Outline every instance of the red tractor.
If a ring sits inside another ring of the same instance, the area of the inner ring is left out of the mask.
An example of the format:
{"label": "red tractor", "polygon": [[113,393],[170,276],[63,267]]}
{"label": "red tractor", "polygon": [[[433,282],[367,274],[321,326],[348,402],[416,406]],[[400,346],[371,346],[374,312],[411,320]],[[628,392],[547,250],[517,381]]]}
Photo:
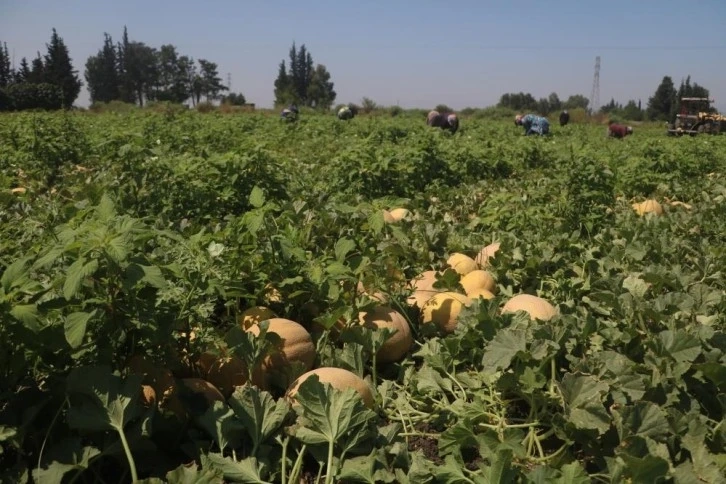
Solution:
{"label": "red tractor", "polygon": [[681,98],[681,105],[680,113],[676,115],[674,123],[668,125],[668,134],[678,136],[686,134],[693,136],[704,133],[709,134],[717,134],[721,132],[726,132],[726,117],[715,112],[711,112],[710,105],[714,100],[706,98],[687,98]]}

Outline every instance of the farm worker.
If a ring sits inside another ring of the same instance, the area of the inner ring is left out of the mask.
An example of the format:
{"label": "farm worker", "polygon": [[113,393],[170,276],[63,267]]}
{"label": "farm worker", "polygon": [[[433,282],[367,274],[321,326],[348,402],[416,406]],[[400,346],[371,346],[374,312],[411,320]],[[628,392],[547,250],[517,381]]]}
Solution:
{"label": "farm worker", "polygon": [[296,121],[299,113],[299,111],[296,105],[293,104],[288,107],[282,110],[281,115],[281,119],[288,121]]}
{"label": "farm worker", "polygon": [[340,120],[348,120],[354,118],[357,113],[357,109],[349,105],[341,107],[338,111],[337,115]]}
{"label": "farm worker", "polygon": [[549,132],[549,121],[543,117],[531,114],[523,115],[517,115],[515,118],[515,125],[524,127],[526,136],[534,134],[541,135],[547,135]]}
{"label": "farm worker", "polygon": [[619,124],[615,123],[611,123],[608,128],[608,137],[616,138],[621,139],[633,133],[633,129],[632,127]]}
{"label": "farm worker", "polygon": [[445,130],[450,130],[452,134],[458,130],[459,122],[457,115],[453,113],[440,113],[437,111],[433,110],[428,113],[427,120],[427,125],[433,127],[438,127]]}
{"label": "farm worker", "polygon": [[568,124],[570,117],[569,113],[567,110],[563,110],[560,115],[559,118],[560,126],[562,127]]}

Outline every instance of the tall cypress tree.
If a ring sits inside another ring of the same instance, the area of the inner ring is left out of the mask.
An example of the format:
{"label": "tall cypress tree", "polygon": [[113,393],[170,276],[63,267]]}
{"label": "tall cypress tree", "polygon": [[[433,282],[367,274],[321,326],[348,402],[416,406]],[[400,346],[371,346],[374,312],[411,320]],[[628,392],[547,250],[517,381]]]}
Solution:
{"label": "tall cypress tree", "polygon": [[23,57],[20,62],[20,66],[15,72],[14,79],[14,83],[18,84],[28,82],[31,75],[31,71],[28,63],[26,57]]}
{"label": "tall cypress tree", "polygon": [[114,44],[110,35],[104,32],[104,46],[98,51],[97,55],[89,57],[86,63],[85,77],[89,90],[92,103],[99,102],[107,102],[120,99],[119,78],[117,52]]}
{"label": "tall cypress tree", "polygon": [[4,87],[12,83],[14,79],[14,73],[13,73],[9,54],[7,44],[3,42],[0,46],[0,87]]}
{"label": "tall cypress tree", "polygon": [[47,48],[44,65],[44,78],[45,82],[55,85],[61,89],[64,108],[70,108],[79,95],[82,83],[78,78],[77,73],[73,68],[71,59],[67,48],[63,40],[57,33],[55,28],[53,28],[50,44],[46,44]]}

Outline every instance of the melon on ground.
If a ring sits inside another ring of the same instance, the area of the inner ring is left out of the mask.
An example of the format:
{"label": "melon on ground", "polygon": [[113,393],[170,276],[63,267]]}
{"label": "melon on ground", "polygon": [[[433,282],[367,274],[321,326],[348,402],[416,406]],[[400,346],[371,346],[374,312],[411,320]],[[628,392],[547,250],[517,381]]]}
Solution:
{"label": "melon on ground", "polygon": [[396,330],[395,332],[383,345],[377,354],[377,362],[386,363],[398,361],[404,357],[413,344],[413,339],[408,322],[402,314],[387,306],[377,306],[370,311],[359,313],[359,320],[362,325],[369,328],[386,329]]}
{"label": "melon on ground", "polygon": [[227,398],[233,393],[236,387],[244,385],[248,380],[248,371],[245,362],[240,358],[236,356],[226,356],[214,357],[214,361],[209,366],[204,379],[211,383]]}
{"label": "melon on ground", "polygon": [[148,408],[156,405],[156,394],[153,388],[149,385],[141,385],[141,402],[143,407]]}
{"label": "melon on ground", "polygon": [[396,208],[391,210],[390,209],[389,213],[394,222],[397,222],[405,218],[410,213],[408,209],[402,208]]}
{"label": "melon on ground", "polygon": [[473,291],[467,294],[467,295],[471,300],[475,300],[481,297],[486,300],[492,299],[496,296],[492,292],[486,289],[481,288]]}
{"label": "melon on ground", "polygon": [[643,216],[649,213],[653,213],[659,216],[663,214],[663,209],[661,205],[658,201],[651,199],[645,201],[640,203],[636,203],[632,204],[633,208],[639,216]]}
{"label": "melon on ground", "polygon": [[434,288],[433,285],[436,281],[436,271],[431,270],[424,272],[410,281],[409,288],[414,290],[407,300],[408,304],[412,306],[416,306],[422,308],[427,301],[436,294],[443,292],[445,291],[442,289]]}
{"label": "melon on ground", "polygon": [[558,312],[554,306],[546,300],[537,296],[526,294],[520,294],[513,297],[506,302],[502,309],[502,313],[513,313],[519,311],[523,311],[527,312],[532,320],[537,319],[546,321],[556,316]]}
{"label": "melon on ground", "polygon": [[477,264],[474,259],[464,254],[460,253],[453,253],[447,260],[447,264],[452,268],[459,274],[463,276],[478,268]]}
{"label": "melon on ground", "polygon": [[173,396],[176,391],[176,381],[171,371],[165,368],[160,367],[141,355],[135,355],[128,361],[128,368],[131,373],[142,376],[142,384],[147,385],[153,389],[156,399],[161,403],[165,402]]}
{"label": "melon on ground", "polygon": [[342,391],[349,389],[355,390],[361,397],[368,408],[373,408],[374,404],[374,397],[368,384],[362,379],[353,373],[345,369],[329,367],[323,367],[308,372],[302,375],[296,380],[292,384],[286,394],[287,399],[293,400],[301,384],[308,378],[313,375],[317,375],[321,383],[329,383],[332,387]]}
{"label": "melon on ground", "polygon": [[240,315],[238,320],[242,329],[246,329],[250,326],[259,322],[277,317],[277,315],[270,309],[264,306],[256,306],[247,309]]}
{"label": "melon on ground", "polygon": [[365,295],[369,298],[376,301],[383,303],[388,302],[388,297],[384,292],[378,291],[372,293],[368,292],[362,282],[363,281],[359,281],[357,285],[357,293],[360,295]]}
{"label": "melon on ground", "polygon": [[490,244],[481,249],[477,256],[476,255],[475,261],[479,267],[483,269],[487,267],[490,263],[490,259],[493,258],[500,247],[500,242],[497,242]]}
{"label": "melon on ground", "polygon": [[186,405],[190,399],[197,405],[199,403],[193,400],[196,395],[201,396],[206,405],[212,405],[217,401],[225,402],[225,398],[217,388],[209,382],[198,378],[186,378],[180,380],[180,387],[178,392],[163,406],[173,412],[180,420],[184,420],[188,417],[188,413]]}
{"label": "melon on ground", "polygon": [[421,313],[421,320],[422,324],[436,324],[444,333],[452,333],[455,331],[458,316],[464,306],[468,306],[472,301],[469,297],[455,292],[442,292],[432,297],[424,306]]}
{"label": "melon on ground", "polygon": [[480,289],[485,289],[493,293],[496,288],[496,282],[490,273],[484,270],[478,269],[470,272],[461,278],[460,283],[464,289],[466,294],[469,295],[470,293]]}
{"label": "melon on ground", "polygon": [[[302,363],[306,370],[311,369],[316,356],[316,349],[311,337],[307,330],[297,322],[283,318],[273,318],[268,320],[268,333],[276,333],[281,339],[281,345],[280,352],[272,355],[263,361],[263,369],[280,370],[294,362]],[[245,330],[255,335],[259,335],[260,331],[257,323]]]}

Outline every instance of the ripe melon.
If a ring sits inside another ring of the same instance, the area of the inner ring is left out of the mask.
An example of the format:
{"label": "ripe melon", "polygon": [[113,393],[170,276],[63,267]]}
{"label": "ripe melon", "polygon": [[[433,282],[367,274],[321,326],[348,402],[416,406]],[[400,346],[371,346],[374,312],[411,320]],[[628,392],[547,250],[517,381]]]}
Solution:
{"label": "ripe melon", "polygon": [[359,312],[359,323],[369,328],[388,329],[396,331],[382,346],[377,355],[377,361],[381,363],[386,363],[398,361],[404,357],[414,343],[409,324],[402,314],[387,306],[378,306],[367,312]]}
{"label": "ripe melon", "polygon": [[394,223],[397,221],[389,211],[385,209],[382,210],[384,221],[386,223]]}
{"label": "ripe melon", "polygon": [[293,401],[300,385],[308,378],[313,375],[317,375],[321,383],[327,383],[338,390],[353,389],[359,394],[368,408],[373,408],[375,400],[368,384],[362,379],[353,373],[345,369],[329,367],[323,367],[308,372],[302,375],[296,380],[292,384],[286,394],[286,398]]}
{"label": "ripe melon", "polygon": [[500,242],[495,242],[484,247],[480,251],[476,257],[475,260],[479,267],[483,269],[487,267],[490,263],[490,259],[493,258],[500,247]]}
{"label": "ripe melon", "polygon": [[264,306],[257,306],[246,309],[238,318],[239,323],[242,329],[246,329],[250,326],[259,322],[277,317],[277,315],[270,309]]}
{"label": "ripe melon", "polygon": [[414,290],[407,300],[408,304],[412,306],[416,306],[422,308],[427,301],[436,294],[443,292],[443,289],[434,288],[433,285],[436,281],[436,271],[426,271],[409,282],[409,288]]}
{"label": "ripe melon", "polygon": [[502,313],[513,313],[519,311],[523,311],[527,312],[532,320],[537,319],[546,321],[556,316],[558,313],[557,309],[545,299],[535,296],[527,294],[520,294],[513,297],[505,303],[502,309]]}
{"label": "ripe melon", "polygon": [[640,203],[636,203],[632,204],[633,208],[639,216],[643,216],[649,213],[653,213],[658,216],[663,215],[663,209],[661,205],[658,201],[651,199],[645,201]]}
{"label": "ripe melon", "polygon": [[278,289],[273,286],[269,282],[264,289],[264,297],[266,302],[271,303],[277,303],[282,302],[282,298],[281,294]]}
{"label": "ripe melon", "polygon": [[421,320],[422,324],[436,324],[440,329],[446,333],[452,333],[455,331],[458,316],[462,308],[471,304],[472,300],[468,296],[453,292],[442,292],[432,297],[424,306],[421,313]]}
{"label": "ripe melon", "polygon": [[11,193],[14,194],[23,194],[27,191],[25,187],[17,187],[12,189],[11,188]]}
{"label": "ripe melon", "polygon": [[171,371],[165,368],[160,367],[141,355],[135,355],[128,361],[128,368],[131,373],[142,376],[142,384],[150,386],[154,390],[155,398],[158,398],[159,403],[163,403],[172,397],[176,391],[176,381]]}
{"label": "ripe melon", "polygon": [[404,219],[410,213],[408,209],[402,208],[394,208],[396,209],[392,209],[389,213],[394,223]]}
{"label": "ripe melon", "polygon": [[[269,324],[268,328],[268,332],[277,334],[282,339],[280,352],[266,359],[263,363],[264,369],[276,370],[280,370],[294,362],[301,362],[306,370],[311,369],[316,356],[316,348],[309,333],[303,326],[296,322],[283,318],[273,318],[268,320]],[[259,336],[259,324],[254,324],[245,330],[252,333]]]}
{"label": "ripe melon", "polygon": [[244,385],[248,380],[248,374],[247,367],[243,360],[236,356],[226,356],[224,357],[217,357],[210,366],[206,374],[204,379],[212,384],[227,398],[233,393],[236,387]]}
{"label": "ripe melon", "polygon": [[145,408],[149,408],[156,405],[156,394],[152,386],[146,385],[141,385],[141,403]]}
{"label": "ripe melon", "polygon": [[493,293],[486,289],[481,288],[473,291],[467,294],[470,299],[475,300],[481,297],[482,298],[487,300],[492,299],[496,296]]}
{"label": "ripe melon", "polygon": [[470,272],[461,278],[460,283],[464,289],[467,295],[479,289],[484,289],[490,292],[494,292],[496,288],[496,282],[489,272],[478,269]]}
{"label": "ripe melon", "polygon": [[365,295],[369,298],[376,301],[383,303],[388,302],[388,297],[384,292],[378,291],[371,293],[368,292],[365,287],[360,280],[357,285],[357,291],[359,295]]}
{"label": "ripe melon", "polygon": [[170,410],[181,420],[185,420],[188,416],[186,404],[190,404],[194,406],[199,406],[199,401],[194,396],[200,396],[207,405],[212,405],[216,401],[224,402],[225,398],[214,385],[207,381],[197,378],[186,378],[180,380],[180,387],[178,392],[163,407]]}
{"label": "ripe melon", "polygon": [[447,260],[447,264],[452,268],[459,274],[463,276],[477,269],[477,265],[475,261],[470,257],[464,254],[458,253],[453,253]]}

